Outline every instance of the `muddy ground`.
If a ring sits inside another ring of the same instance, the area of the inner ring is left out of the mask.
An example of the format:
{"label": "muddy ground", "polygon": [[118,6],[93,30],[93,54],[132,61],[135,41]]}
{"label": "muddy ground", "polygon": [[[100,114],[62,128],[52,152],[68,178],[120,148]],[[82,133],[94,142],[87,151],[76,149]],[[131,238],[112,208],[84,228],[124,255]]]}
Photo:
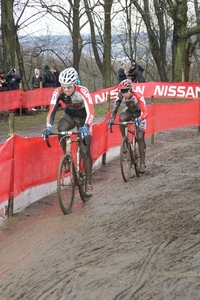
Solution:
{"label": "muddy ground", "polygon": [[169,300],[173,299],[184,300],[200,300],[200,142],[200,136],[196,126],[155,134],[155,144],[151,145],[151,139],[147,138],[147,172],[139,178],[133,177],[129,183],[123,182],[120,171],[119,159],[112,161],[94,172],[93,177],[94,195],[88,203],[82,203],[77,194],[73,212],[68,215],[63,215],[59,207],[56,194],[38,201],[13,217],[0,222],[0,300],[9,300],[127,300],[131,299],[146,300]]}

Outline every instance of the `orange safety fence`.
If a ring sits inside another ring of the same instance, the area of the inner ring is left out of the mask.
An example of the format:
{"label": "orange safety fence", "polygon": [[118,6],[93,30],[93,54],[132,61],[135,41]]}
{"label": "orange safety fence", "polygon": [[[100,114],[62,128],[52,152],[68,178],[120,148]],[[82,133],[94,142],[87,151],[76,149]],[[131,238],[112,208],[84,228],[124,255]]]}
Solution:
{"label": "orange safety fence", "polygon": [[[57,171],[59,160],[62,154],[58,141],[58,137],[54,136],[50,137],[51,148],[48,148],[42,137],[23,138],[15,134],[5,142],[0,144],[0,172],[1,176],[0,185],[0,205],[12,198],[14,198],[19,195],[24,191],[42,184],[48,183],[56,180],[57,176]],[[146,137],[161,131],[169,130],[177,128],[196,125],[196,126],[200,126],[200,100],[191,100],[193,101],[174,103],[158,104],[154,104],[148,107],[148,113]],[[94,124],[93,129],[93,136],[91,148],[91,152],[93,159],[93,163],[110,149],[116,146],[119,146],[122,139],[118,126],[113,127],[113,133],[110,132],[106,122],[110,116],[110,111],[100,124]]]}

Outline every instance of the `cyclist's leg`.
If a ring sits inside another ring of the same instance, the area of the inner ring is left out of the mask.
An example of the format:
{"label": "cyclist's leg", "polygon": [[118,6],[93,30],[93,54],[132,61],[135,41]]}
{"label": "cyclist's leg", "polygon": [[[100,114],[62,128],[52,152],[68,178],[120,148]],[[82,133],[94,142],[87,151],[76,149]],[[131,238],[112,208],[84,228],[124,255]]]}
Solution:
{"label": "cyclist's leg", "polygon": [[85,145],[81,139],[80,143],[81,155],[82,155],[86,179],[86,196],[88,197],[92,196],[93,192],[92,183],[91,181],[92,177],[92,157],[90,151],[90,147],[92,139],[92,135],[89,135],[85,137]]}
{"label": "cyclist's leg", "polygon": [[146,145],[144,135],[145,137],[145,133],[144,131],[140,129],[140,131],[137,127],[137,141],[139,146],[140,158],[140,173],[144,173],[145,171],[145,155]]}
{"label": "cyclist's leg", "polygon": [[[130,121],[132,118],[132,111],[131,113],[128,109],[124,109],[121,113],[119,117],[119,121],[122,122]],[[119,125],[122,136],[123,138],[125,135],[125,126],[121,125]]]}
{"label": "cyclist's leg", "polygon": [[[90,147],[92,139],[92,135],[88,134],[88,136],[86,136],[83,143],[82,139],[80,139],[80,147],[81,155],[83,159],[83,163],[85,172],[86,180],[86,188],[85,193],[86,197],[91,197],[93,193],[92,182],[91,184],[92,172],[92,159],[90,151]],[[75,116],[74,114],[74,120],[79,130],[85,123],[86,114],[85,110],[81,110],[83,111],[77,111]]]}
{"label": "cyclist's leg", "polygon": [[[58,132],[72,130],[70,129],[74,128],[75,124],[74,120],[68,115],[64,113],[63,115],[58,122]],[[61,144],[63,152],[64,153],[65,153],[66,145],[66,139],[62,139],[62,135],[58,135],[59,142],[61,139]]]}

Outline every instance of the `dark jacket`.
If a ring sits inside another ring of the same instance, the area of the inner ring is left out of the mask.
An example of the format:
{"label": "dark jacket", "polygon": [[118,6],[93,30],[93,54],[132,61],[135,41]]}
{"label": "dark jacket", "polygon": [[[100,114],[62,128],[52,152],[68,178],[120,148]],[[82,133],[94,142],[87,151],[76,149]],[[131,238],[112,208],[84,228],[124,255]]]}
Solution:
{"label": "dark jacket", "polygon": [[144,70],[142,66],[138,64],[136,64],[135,66],[136,70],[137,68],[142,74]]}
{"label": "dark jacket", "polygon": [[60,82],[59,81],[59,76],[60,72],[58,71],[54,72],[53,73],[55,77],[55,86],[57,87],[61,86]]}
{"label": "dark jacket", "polygon": [[129,76],[131,77],[131,81],[134,82],[145,82],[145,79],[142,74],[139,70],[135,68],[136,69],[130,69],[128,75]]}
{"label": "dark jacket", "polygon": [[118,71],[118,75],[119,81],[120,82],[126,79],[127,79],[127,77],[124,69],[122,68],[121,67]]}
{"label": "dark jacket", "polygon": [[21,79],[21,75],[18,74],[15,69],[11,69],[11,71],[4,76],[4,78],[8,84],[7,85],[7,89],[6,89],[7,91],[11,90],[15,90],[19,89],[19,84]]}
{"label": "dark jacket", "polygon": [[56,80],[55,75],[51,72],[49,67],[47,66],[45,66],[44,69],[44,73],[42,75],[42,87],[46,88],[49,87],[55,87],[56,85]]}

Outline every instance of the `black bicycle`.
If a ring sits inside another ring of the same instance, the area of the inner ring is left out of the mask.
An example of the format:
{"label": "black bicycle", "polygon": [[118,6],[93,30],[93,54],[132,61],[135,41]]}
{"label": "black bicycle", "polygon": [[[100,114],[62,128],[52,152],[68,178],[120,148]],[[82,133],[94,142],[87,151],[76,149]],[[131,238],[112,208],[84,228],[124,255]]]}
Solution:
{"label": "black bicycle", "polygon": [[[65,153],[61,158],[59,164],[57,178],[57,189],[59,204],[63,213],[67,214],[71,212],[73,207],[75,192],[75,187],[78,186],[79,193],[81,198],[84,203],[89,199],[85,194],[85,179],[86,181],[85,174],[83,164],[83,160],[81,156],[80,147],[80,139],[81,139],[79,131],[64,131],[62,132],[52,132],[51,135],[62,135],[62,138],[60,140],[60,145],[63,139],[66,144],[66,149]],[[72,152],[72,144],[74,143],[76,148],[75,153],[76,151],[76,156],[73,157]],[[48,136],[44,134],[47,145],[51,147]]]}
{"label": "black bicycle", "polygon": [[120,150],[120,161],[121,173],[123,178],[125,182],[128,182],[133,175],[132,172],[132,167],[134,166],[135,173],[138,178],[140,175],[139,169],[140,163],[140,161],[139,148],[136,135],[136,126],[135,122],[131,121],[128,122],[114,122],[114,123],[110,125],[110,130],[112,133],[112,125],[121,125],[125,126],[125,135],[121,143]]}

